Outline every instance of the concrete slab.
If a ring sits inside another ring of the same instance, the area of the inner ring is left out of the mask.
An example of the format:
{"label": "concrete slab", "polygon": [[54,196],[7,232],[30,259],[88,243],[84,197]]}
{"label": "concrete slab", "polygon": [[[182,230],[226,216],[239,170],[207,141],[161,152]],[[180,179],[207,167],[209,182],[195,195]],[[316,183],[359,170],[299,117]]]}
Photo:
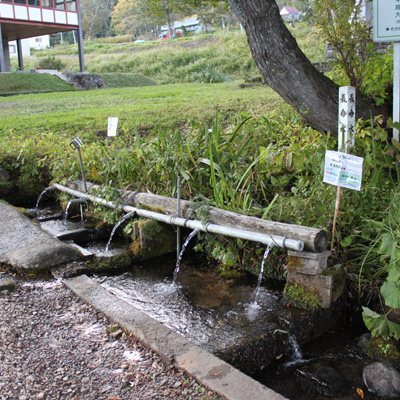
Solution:
{"label": "concrete slab", "polygon": [[81,258],[80,252],[46,233],[38,226],[33,223],[30,219],[23,215],[15,208],[5,203],[0,202],[0,263],[9,265],[16,269],[33,271],[48,270],[57,265],[73,261]]}
{"label": "concrete slab", "polygon": [[116,297],[85,275],[65,280],[62,282],[73,291],[77,296],[97,309],[134,336],[146,346],[154,351],[164,360],[181,369],[211,390],[216,392],[230,400],[247,400],[251,399],[264,400],[286,400],[284,397],[261,384],[210,353],[204,350],[138,310],[131,305]]}

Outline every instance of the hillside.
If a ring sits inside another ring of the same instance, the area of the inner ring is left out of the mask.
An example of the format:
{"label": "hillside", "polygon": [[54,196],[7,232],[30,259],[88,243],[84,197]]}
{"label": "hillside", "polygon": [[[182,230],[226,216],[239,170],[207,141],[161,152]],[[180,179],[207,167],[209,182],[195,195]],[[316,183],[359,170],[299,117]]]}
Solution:
{"label": "hillside", "polygon": [[[93,73],[119,72],[126,73],[140,73],[152,79],[161,84],[191,82],[202,82],[205,75],[222,81],[227,79],[241,80],[255,76],[259,74],[250,53],[245,34],[241,32],[224,33],[211,35],[201,35],[160,42],[135,43],[127,41],[129,37],[119,38],[108,38],[90,42],[85,42],[84,46],[86,70]],[[305,23],[298,23],[291,29],[300,46],[311,61],[322,61],[324,53],[324,45],[312,27]],[[55,46],[48,50],[36,51],[31,57],[24,59],[26,69],[36,67],[43,57],[54,56],[65,64],[67,69],[78,71],[78,52],[77,45]]]}

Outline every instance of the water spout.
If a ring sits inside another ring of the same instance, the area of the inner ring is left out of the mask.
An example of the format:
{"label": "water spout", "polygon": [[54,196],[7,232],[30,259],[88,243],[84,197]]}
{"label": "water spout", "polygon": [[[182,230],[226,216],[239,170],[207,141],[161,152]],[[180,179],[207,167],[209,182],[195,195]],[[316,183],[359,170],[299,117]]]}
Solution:
{"label": "water spout", "polygon": [[64,218],[64,223],[66,223],[68,217],[69,209],[72,203],[80,203],[81,220],[83,223],[83,214],[82,203],[86,203],[87,201],[87,200],[83,198],[79,198],[77,199],[73,199],[68,202],[66,208]]}
{"label": "water spout", "polygon": [[257,298],[258,298],[261,287],[262,280],[264,272],[266,259],[267,259],[271,250],[274,246],[273,245],[269,245],[265,251],[263,257],[261,265],[260,273],[258,277],[257,285],[254,294],[254,298],[253,302],[247,305],[246,310],[246,315],[249,321],[254,321],[257,317],[259,313],[260,307],[257,302]]}
{"label": "water spout", "polygon": [[39,204],[42,198],[46,193],[55,189],[57,189],[53,186],[52,186],[44,189],[39,196],[36,203],[36,211],[38,218],[39,216]]}
{"label": "water spout", "polygon": [[197,235],[200,231],[200,229],[194,229],[189,235],[183,245],[180,253],[176,263],[176,267],[173,276],[173,285],[177,284],[176,283],[177,277],[179,273],[180,269],[181,261],[186,248],[193,237]]}
{"label": "water spout", "polygon": [[113,237],[116,231],[121,224],[128,219],[134,217],[136,214],[136,212],[134,211],[124,215],[116,224],[113,229],[111,233],[105,249],[105,253],[109,251],[109,247],[111,243]]}
{"label": "water spout", "polygon": [[264,253],[261,265],[260,274],[259,274],[256,288],[255,292],[255,296],[254,302],[256,303],[261,287],[262,280],[264,272],[265,267],[265,263],[273,246],[268,246]]}

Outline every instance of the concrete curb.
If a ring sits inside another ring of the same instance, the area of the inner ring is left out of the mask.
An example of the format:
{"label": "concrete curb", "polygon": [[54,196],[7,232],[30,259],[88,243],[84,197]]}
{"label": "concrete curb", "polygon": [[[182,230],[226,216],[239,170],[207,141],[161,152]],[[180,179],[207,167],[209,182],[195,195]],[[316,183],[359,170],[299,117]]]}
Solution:
{"label": "concrete curb", "polygon": [[83,275],[72,279],[63,280],[64,284],[80,298],[94,307],[127,331],[146,346],[154,351],[164,360],[183,370],[202,384],[229,400],[247,400],[251,399],[264,400],[287,400],[286,398],[268,388],[186,339],[113,295],[87,276]]}

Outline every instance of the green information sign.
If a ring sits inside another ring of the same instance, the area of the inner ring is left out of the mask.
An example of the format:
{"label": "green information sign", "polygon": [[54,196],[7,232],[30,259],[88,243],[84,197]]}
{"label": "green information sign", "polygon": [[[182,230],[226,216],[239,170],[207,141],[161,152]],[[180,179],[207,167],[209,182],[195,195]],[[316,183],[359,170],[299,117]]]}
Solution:
{"label": "green information sign", "polygon": [[373,7],[374,13],[373,23],[374,42],[385,42],[400,41],[400,0],[374,0]]}

